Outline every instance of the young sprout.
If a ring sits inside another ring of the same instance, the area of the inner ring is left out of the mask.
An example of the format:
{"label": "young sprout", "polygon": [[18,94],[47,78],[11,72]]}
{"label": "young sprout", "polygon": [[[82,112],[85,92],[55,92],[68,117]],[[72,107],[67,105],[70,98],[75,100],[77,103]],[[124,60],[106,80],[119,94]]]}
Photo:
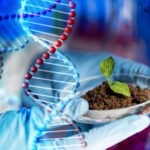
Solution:
{"label": "young sprout", "polygon": [[111,84],[110,78],[115,66],[115,62],[113,58],[111,57],[108,58],[104,60],[100,63],[100,70],[102,74],[106,77],[110,88],[112,91],[118,94],[121,94],[128,97],[131,97],[131,94],[128,84],[116,81],[112,83]]}

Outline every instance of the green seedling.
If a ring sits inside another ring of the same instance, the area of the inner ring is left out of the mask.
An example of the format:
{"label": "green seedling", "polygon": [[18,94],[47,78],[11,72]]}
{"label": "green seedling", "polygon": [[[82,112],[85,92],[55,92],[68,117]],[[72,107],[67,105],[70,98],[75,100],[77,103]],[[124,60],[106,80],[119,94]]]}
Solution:
{"label": "green seedling", "polygon": [[101,73],[105,76],[108,82],[110,89],[115,93],[123,95],[129,97],[131,97],[131,94],[128,84],[116,81],[112,83],[111,84],[111,80],[110,79],[115,66],[115,62],[113,58],[111,57],[108,58],[104,60],[100,63],[100,69]]}

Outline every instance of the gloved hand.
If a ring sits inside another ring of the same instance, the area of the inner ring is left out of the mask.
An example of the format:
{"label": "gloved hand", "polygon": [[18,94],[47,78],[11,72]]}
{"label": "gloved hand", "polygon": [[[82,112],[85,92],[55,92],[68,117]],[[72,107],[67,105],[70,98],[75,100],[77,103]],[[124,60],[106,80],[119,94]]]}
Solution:
{"label": "gloved hand", "polygon": [[[53,116],[46,111],[45,111],[41,108],[37,106],[34,106],[31,110],[24,108],[21,109],[17,111],[12,111],[2,114],[0,120],[0,137],[1,141],[0,142],[0,150],[4,150],[2,149],[9,150],[14,150],[18,149],[18,143],[19,145],[19,149],[22,150],[28,150],[35,149],[34,145],[35,143],[36,137],[38,137],[41,130],[45,128],[47,123],[51,123],[50,122]],[[98,148],[104,149],[113,145],[142,130],[148,126],[150,122],[149,118],[145,116],[138,115],[136,116],[132,116],[121,120],[115,121],[102,127],[100,127],[92,129],[88,132],[84,132],[85,140],[88,144],[87,146],[87,150],[95,150],[100,149]],[[71,118],[75,119],[82,115],[88,111],[88,105],[86,101],[82,99],[74,99],[68,103],[64,109],[63,113],[68,115],[69,114]],[[44,142],[40,143],[40,147],[41,146],[43,145],[48,147],[59,146],[68,145],[62,140],[56,140],[58,141],[48,142]],[[98,140],[98,142],[95,142],[94,138]],[[70,150],[69,148],[66,149]]]}
{"label": "gloved hand", "polygon": [[17,150],[18,148],[21,150],[30,150],[34,148],[34,141],[35,139],[38,135],[38,131],[43,130],[41,129],[45,128],[47,122],[50,121],[51,115],[39,107],[34,107],[30,110],[23,108],[22,109],[15,111],[10,111],[5,113],[0,116],[0,150]]}
{"label": "gloved hand", "polygon": [[[113,74],[128,74],[128,76],[134,80],[132,77],[134,75],[140,75],[149,77],[150,75],[150,67],[147,66],[141,63],[138,63],[134,61],[129,59],[125,59],[115,55],[114,54],[102,51],[100,52],[95,52],[87,51],[86,53],[81,51],[82,52],[71,50],[68,50],[64,51],[64,54],[71,59],[74,64],[76,64],[77,69],[80,73],[80,81],[88,79],[94,76],[98,76],[101,75],[100,72],[99,67],[99,63],[106,58],[110,56],[112,56],[115,60],[115,64],[116,62]],[[80,90],[85,90],[86,88],[86,86],[84,86],[79,89]],[[95,86],[94,83],[90,83],[90,84],[94,84],[89,86]],[[141,80],[140,83],[142,84]],[[144,82],[143,84],[145,84]],[[88,61],[89,60],[91,61]]]}
{"label": "gloved hand", "polygon": [[[84,124],[81,125],[84,130],[83,134],[85,135],[85,141],[87,141],[87,150],[95,150],[100,149],[102,150],[107,148],[119,142],[136,133],[141,131],[145,128],[149,126],[150,122],[148,117],[140,115],[134,115],[136,116],[132,116],[116,121],[112,122],[103,126],[91,128],[91,127]],[[75,63],[81,75],[81,79],[86,79],[84,78],[90,77],[94,75],[100,75],[99,68],[99,62],[110,55],[111,54],[105,53],[99,53],[101,54],[93,53],[89,53],[75,52],[70,51],[66,52],[65,51],[65,55],[69,56],[73,62],[74,63]],[[114,56],[114,57],[116,61],[116,68],[114,72],[117,73],[123,73],[150,75],[150,70],[147,66],[128,60],[123,59],[119,57]],[[83,114],[88,110],[88,106],[85,100],[77,99],[76,100],[72,100],[64,109],[64,113],[71,116],[72,119],[75,119]],[[40,145],[46,147],[48,147],[52,149],[53,146],[66,145],[65,141],[61,140],[56,140],[58,141],[48,142],[41,142]],[[91,71],[89,73],[89,70],[93,70]],[[91,61],[86,61],[89,60]],[[82,63],[85,62],[87,63]]]}
{"label": "gloved hand", "polygon": [[[150,122],[148,117],[139,115],[134,115],[136,116],[131,116],[105,125],[100,127],[94,128],[89,125],[82,124],[82,128],[86,131],[88,131],[83,134],[85,134],[85,138],[88,144],[87,149],[90,150],[105,149],[119,142],[120,142],[130,136],[142,130],[150,125]],[[106,53],[86,52],[70,51],[66,51],[64,52],[66,56],[70,57],[73,63],[76,64],[77,68],[79,71],[81,76],[81,80],[84,79],[88,78],[93,76],[100,75],[99,68],[99,62],[111,55],[115,58],[116,62],[116,66],[114,72],[114,73],[118,73],[129,74],[132,76],[134,74],[138,74],[148,76],[150,75],[150,69],[149,67],[139,63],[137,63],[133,61],[124,59],[113,55],[113,54]],[[57,143],[44,142],[40,144],[49,146],[54,144],[55,145]],[[79,106],[83,109],[82,110],[87,108],[81,106],[79,102]],[[75,110],[74,100],[72,106]],[[71,114],[67,108],[67,114]],[[78,111],[74,111],[74,114],[78,113]],[[60,141],[60,145],[64,142]],[[75,116],[80,116],[79,114]],[[74,115],[70,116],[73,117]],[[89,60],[91,61],[86,61]],[[82,63],[85,62],[87,63]]]}
{"label": "gloved hand", "polygon": [[[134,116],[127,117],[123,119],[118,120],[107,124],[106,125],[95,128],[92,129],[87,132],[83,132],[87,145],[85,149],[88,150],[105,150],[105,149],[110,147],[139,132],[148,127],[150,123],[150,119],[146,116],[142,115],[132,115]],[[74,99],[65,107],[64,112],[65,114],[69,114],[71,118],[75,119],[79,117],[82,114],[88,111],[88,105],[86,101],[82,99]],[[66,150],[73,150],[69,148],[69,144],[64,140],[58,140],[56,141],[44,141],[40,143],[40,147],[46,147],[53,150],[53,146],[55,150],[58,150],[59,150],[59,146],[68,145],[68,149],[66,146],[65,149]],[[79,150],[82,149],[81,147],[77,149]],[[58,147],[58,149],[56,147],[57,145]]]}
{"label": "gloved hand", "polygon": [[[23,108],[19,110],[14,111],[10,111],[5,113],[0,116],[0,150],[17,150],[18,148],[21,150],[32,150],[36,149],[35,142],[38,136],[39,137],[40,136],[42,129],[43,131],[46,127],[46,125],[50,124],[51,121],[55,115],[50,113],[49,112],[44,110],[41,107],[35,106],[30,109]],[[84,114],[85,112],[88,108],[89,107],[86,107],[84,101],[76,101],[74,102],[74,106],[72,106],[72,101],[67,104],[65,112],[67,113],[66,109],[67,111],[69,108],[69,113],[73,115],[75,116],[73,117],[78,117]],[[80,105],[77,104],[81,104],[82,107],[86,108],[86,109],[81,109],[81,107],[76,107]]]}
{"label": "gloved hand", "polygon": [[19,98],[15,96],[11,96],[7,93],[5,93],[7,92],[1,89],[0,90],[0,114],[9,110],[15,109],[19,107],[20,103],[19,99],[17,99]]}

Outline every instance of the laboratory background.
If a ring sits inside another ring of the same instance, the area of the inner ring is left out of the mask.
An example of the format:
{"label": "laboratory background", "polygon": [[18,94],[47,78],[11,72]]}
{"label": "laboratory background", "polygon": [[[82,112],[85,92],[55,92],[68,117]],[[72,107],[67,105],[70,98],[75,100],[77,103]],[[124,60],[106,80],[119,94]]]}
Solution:
{"label": "laboratory background", "polygon": [[[150,0],[73,0],[76,4],[76,17],[72,32],[66,41],[60,49],[76,66],[81,78],[92,77],[96,72],[96,66],[89,70],[88,67],[98,63],[102,60],[104,56],[108,54],[119,57],[121,59],[132,60],[150,67]],[[18,31],[16,37],[12,36],[17,39],[7,38],[11,41],[5,41],[11,47],[14,40],[14,45],[17,45],[16,39],[21,41],[24,37],[26,41],[19,50],[3,54],[3,63],[1,68],[0,95],[1,98],[0,103],[0,113],[4,112],[7,110],[13,110],[21,106],[30,107],[30,102],[26,98],[20,85],[24,82],[24,76],[29,69],[34,64],[35,60],[46,50],[39,44],[35,43],[33,39],[27,38],[26,40],[26,34],[19,25],[17,28]],[[111,147],[107,150],[150,150],[150,127],[147,127],[146,129]],[[1,37],[4,33],[3,25],[4,25],[11,30],[16,27],[7,23],[7,14],[17,11],[20,7],[21,4],[19,0],[0,0],[0,42],[4,42]],[[6,16],[4,20],[1,19],[4,14]],[[100,149],[90,149],[93,150],[102,150]],[[4,51],[0,51],[0,56],[2,53]],[[11,96],[11,100],[7,98]]]}

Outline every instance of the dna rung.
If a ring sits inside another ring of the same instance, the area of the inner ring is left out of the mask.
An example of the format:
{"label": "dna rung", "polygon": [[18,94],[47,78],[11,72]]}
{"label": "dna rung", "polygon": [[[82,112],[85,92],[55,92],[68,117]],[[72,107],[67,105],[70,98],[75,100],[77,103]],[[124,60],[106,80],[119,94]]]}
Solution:
{"label": "dna rung", "polygon": [[[23,85],[25,89],[27,95],[35,102],[49,112],[53,116],[51,122],[47,126],[46,130],[42,131],[41,135],[38,139],[36,145],[38,149],[58,149],[58,150],[70,147],[70,149],[77,149],[75,150],[84,149],[85,144],[83,137],[75,123],[67,116],[62,114],[63,109],[67,103],[72,97],[79,85],[78,80],[79,76],[75,66],[62,54],[60,52],[56,51],[58,47],[60,47],[67,38],[72,29],[74,23],[75,11],[74,12],[75,4],[70,0],[56,0],[57,4],[53,4],[53,6],[49,7],[49,3],[54,2],[50,0],[39,0],[38,2],[35,0],[28,0],[26,4],[25,2],[21,11],[26,14],[26,19],[22,17],[21,21],[25,31],[36,41],[40,43],[45,47],[49,49],[41,58],[37,59],[36,64],[31,67],[30,71],[26,75],[26,79]],[[47,142],[51,142],[51,147],[50,144],[46,145]],[[61,143],[58,146],[58,140]],[[29,15],[31,17],[27,17]]]}
{"label": "dna rung", "polygon": [[21,49],[25,48],[25,47],[29,42],[29,38],[25,32],[23,31],[22,27],[19,22],[14,20],[15,21],[9,21],[11,20],[7,21],[7,23],[2,21],[1,23],[0,21],[0,34],[1,32],[0,37],[0,52],[8,52],[17,51]]}
{"label": "dna rung", "polygon": [[[29,38],[28,36],[32,34],[33,38],[37,40],[39,39],[51,45],[55,45],[59,47],[61,46],[63,42],[67,39],[68,35],[71,31],[72,26],[74,23],[75,11],[74,13],[75,4],[70,1],[66,3],[66,1],[64,1],[64,3],[59,0],[53,1],[33,0],[24,0],[22,3],[22,8],[20,12],[15,14],[9,14],[4,16],[0,16],[0,28],[1,32],[0,41],[0,52],[7,52],[18,51],[19,49],[23,49],[29,42]],[[58,7],[58,11],[56,6],[62,6],[66,8],[62,8]],[[24,26],[24,30],[22,29],[22,25]],[[47,34],[46,30],[50,32]],[[47,24],[48,25],[47,28],[45,28]],[[66,19],[61,19],[63,17]],[[40,22],[44,22],[44,24],[42,23]],[[26,33],[28,30],[28,34]],[[41,8],[39,7],[44,6]],[[55,34],[58,33],[58,35]],[[33,36],[34,33],[35,36]],[[21,25],[20,23],[21,20]]]}
{"label": "dna rung", "polygon": [[[51,46],[55,46],[55,48],[60,47],[65,40],[67,40],[67,38],[72,29],[73,23],[74,25],[75,12],[74,7],[75,9],[75,5],[73,2],[65,0],[57,1],[59,0],[53,1],[48,1],[50,0],[43,1],[45,0],[39,0],[38,2],[35,0],[34,1],[28,0],[27,3],[24,4],[22,9],[22,13],[27,14],[26,18],[22,18],[21,21],[25,31],[27,31],[29,35],[30,35],[37,41],[41,43],[41,41],[43,41]],[[49,6],[51,2],[52,3],[54,4],[51,6]],[[27,17],[29,15],[34,15],[31,17]]]}
{"label": "dna rung", "polygon": [[[37,101],[46,103],[50,105],[51,104],[54,106],[60,100],[64,101],[70,99],[73,95],[78,85],[78,80],[79,76],[73,64],[71,64],[67,58],[63,56],[60,52],[56,52],[56,53],[51,55],[51,58],[48,59],[43,62],[43,65],[40,66],[37,72],[33,73],[31,70],[26,76],[26,80],[25,83],[28,84],[27,94],[28,93]],[[38,69],[38,64],[37,67]]]}
{"label": "dna rung", "polygon": [[[60,3],[56,1],[58,0],[54,1],[48,2],[52,4],[48,5],[50,6],[44,9],[39,12],[38,11],[35,15],[33,14],[29,14],[21,11],[20,14],[17,9],[16,13],[8,14],[4,15],[0,15],[0,21],[1,21],[16,20],[14,19],[19,20],[23,18],[25,19],[31,17],[32,18],[37,14],[41,15],[39,14],[43,13],[41,14],[46,14],[46,13],[51,11],[55,8],[56,8],[57,3]],[[24,4],[27,3],[28,0],[25,0],[21,2],[23,7],[24,7]]]}
{"label": "dna rung", "polygon": [[[37,149],[50,149],[54,148],[57,149],[69,147],[74,150],[85,149],[83,148],[87,145],[84,141],[83,137],[75,123],[67,116],[63,115],[61,112],[67,102],[72,98],[74,93],[79,85],[78,80],[79,76],[74,65],[63,55],[59,52],[57,51],[54,53],[50,55],[52,56],[48,59],[43,59],[42,58],[43,62],[41,65],[37,64],[35,65],[37,69],[36,72],[31,72],[34,70],[32,69],[27,73],[25,83],[26,93],[30,96],[32,100],[48,111],[53,114],[52,121],[47,125],[47,129],[41,133],[41,135],[38,139],[37,145]],[[60,145],[57,145],[56,141],[60,141]],[[44,144],[50,142],[52,144]],[[39,58],[37,62],[39,63]]]}
{"label": "dna rung", "polygon": [[[44,133],[43,131],[43,135],[38,139],[37,146],[39,150],[46,149],[57,149],[64,148],[72,150],[81,150],[85,148],[86,144],[84,141],[83,135],[79,133],[81,132],[79,130],[76,126],[70,119],[69,121],[67,116],[58,115],[61,117],[54,118],[50,125],[47,126],[47,129]],[[57,144],[58,142],[59,144],[59,145]]]}
{"label": "dna rung", "polygon": [[[5,53],[3,52],[8,52],[17,51],[21,49],[25,48],[25,47],[29,42],[29,38],[26,33],[23,29],[21,24],[20,23],[18,19],[10,19],[8,18],[12,18],[7,14],[3,16],[0,16],[0,52]],[[1,9],[1,10],[0,14],[4,14],[5,10]],[[12,10],[17,12],[19,10]],[[13,16],[14,16],[14,14],[10,14]],[[17,16],[16,18],[18,18]]]}

